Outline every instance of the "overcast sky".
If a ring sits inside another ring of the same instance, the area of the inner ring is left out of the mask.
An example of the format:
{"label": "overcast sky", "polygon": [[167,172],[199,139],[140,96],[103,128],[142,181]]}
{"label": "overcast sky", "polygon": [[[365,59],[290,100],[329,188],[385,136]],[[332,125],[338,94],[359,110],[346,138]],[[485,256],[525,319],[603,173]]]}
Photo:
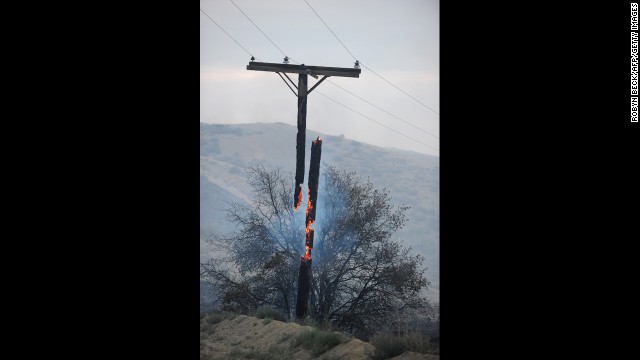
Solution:
{"label": "overcast sky", "polygon": [[[439,113],[439,0],[307,0],[356,58],[368,67],[429,107]],[[439,156],[439,128],[439,115],[396,89],[362,66],[360,78],[330,77],[308,96],[307,128],[331,135],[343,135],[347,138],[383,147],[394,147]],[[280,122],[297,126],[297,99],[276,73],[245,70],[251,57],[200,11],[200,122],[229,124],[262,122]],[[233,0],[285,54],[296,61],[308,65],[352,68],[355,61],[303,0]],[[264,62],[282,63],[284,55],[228,0],[200,0],[200,7],[254,56]],[[417,141],[409,139],[347,109],[322,96],[319,92]],[[409,123],[414,127],[366,103],[332,84],[329,80]],[[309,77],[309,89],[318,80]],[[288,74],[297,83],[297,74]]]}

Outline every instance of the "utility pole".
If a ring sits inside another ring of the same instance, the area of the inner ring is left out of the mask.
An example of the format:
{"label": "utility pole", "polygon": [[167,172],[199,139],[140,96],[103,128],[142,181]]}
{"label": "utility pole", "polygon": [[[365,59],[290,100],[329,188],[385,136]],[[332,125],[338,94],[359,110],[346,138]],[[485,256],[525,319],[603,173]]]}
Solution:
{"label": "utility pole", "polygon": [[[357,61],[354,68],[345,68],[314,66],[298,65],[287,64],[289,58],[285,57],[283,64],[275,63],[266,63],[251,61],[246,70],[275,72],[280,76],[285,83],[298,98],[297,132],[296,153],[296,168],[295,181],[294,208],[297,209],[300,205],[302,198],[302,185],[304,178],[305,143],[306,131],[307,96],[319,85],[327,78],[331,76],[358,78],[361,71]],[[324,76],[308,90],[308,74],[316,79],[320,76]],[[298,85],[296,85],[286,73],[291,73],[298,74]],[[297,89],[297,93],[289,84],[290,83]]]}
{"label": "utility pole", "polygon": [[[307,96],[328,77],[333,76],[358,78],[361,71],[357,60],[353,68],[345,68],[297,65],[288,64],[288,57],[284,58],[284,64],[255,62],[253,56],[246,70],[276,72],[298,99],[295,187],[293,206],[296,211],[302,202],[302,185],[304,181],[304,171],[307,103]],[[310,167],[309,192],[309,198],[306,223],[307,231],[305,242],[307,251],[301,259],[301,264],[299,273],[298,290],[296,308],[296,317],[301,320],[307,314],[311,277],[311,249],[313,245],[313,230],[309,227],[315,220],[315,212],[319,172],[320,152],[322,141],[318,139],[312,143],[312,155]],[[318,76],[324,76],[308,90],[308,74],[318,80]],[[296,86],[287,73],[298,74],[298,85]],[[289,84],[295,86],[297,93]],[[309,211],[313,211],[310,217]]]}

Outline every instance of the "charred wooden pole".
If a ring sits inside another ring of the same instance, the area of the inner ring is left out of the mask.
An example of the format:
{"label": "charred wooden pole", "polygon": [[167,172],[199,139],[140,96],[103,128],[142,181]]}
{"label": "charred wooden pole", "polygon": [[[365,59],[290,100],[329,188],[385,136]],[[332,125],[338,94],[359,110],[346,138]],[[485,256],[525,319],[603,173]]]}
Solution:
{"label": "charred wooden pole", "polygon": [[[276,72],[298,99],[297,131],[296,146],[296,169],[293,207],[297,211],[302,201],[302,185],[304,181],[304,170],[306,127],[307,96],[329,76],[350,77],[358,78],[361,71],[357,60],[353,68],[345,68],[314,66],[294,65],[286,63],[288,60],[285,56],[285,63],[266,63],[251,61],[247,67],[248,70]],[[309,172],[309,196],[307,209],[306,222],[305,254],[301,259],[299,275],[296,309],[296,316],[299,320],[304,317],[308,310],[308,301],[311,283],[311,250],[313,246],[313,231],[310,227],[315,220],[315,216],[322,140],[319,138],[313,141],[311,149],[311,160]],[[307,91],[307,74],[317,79],[319,75],[324,76]],[[287,73],[298,73],[298,86],[290,79]],[[299,91],[293,90],[289,83]]]}
{"label": "charred wooden pole", "polygon": [[310,164],[308,182],[308,199],[306,215],[305,255],[301,257],[301,262],[299,270],[298,289],[296,305],[296,318],[301,319],[308,313],[308,301],[312,276],[311,267],[312,263],[311,252],[313,247],[314,231],[311,226],[315,221],[315,217],[317,206],[317,198],[319,177],[322,141],[319,137],[312,142]]}
{"label": "charred wooden pole", "polygon": [[296,305],[296,319],[303,319],[306,315],[308,311],[308,299],[310,291],[310,286],[312,278],[311,267],[312,259],[306,260],[303,257],[300,262],[298,285],[298,289]]}
{"label": "charred wooden pole", "polygon": [[307,99],[307,74],[299,74],[298,89],[298,104],[297,127],[296,156],[295,190],[294,197],[294,209],[298,209],[302,201],[302,185],[304,181],[305,140],[306,138],[306,121]]}
{"label": "charred wooden pole", "polygon": [[[298,98],[297,132],[296,147],[296,166],[295,185],[293,206],[297,211],[302,201],[302,185],[304,181],[304,170],[306,127],[307,95],[309,94],[329,76],[350,77],[358,78],[361,71],[357,61],[354,68],[342,68],[332,67],[312,66],[272,63],[266,63],[251,61],[247,67],[248,70],[276,72]],[[320,74],[323,78],[316,82],[311,89],[307,90],[307,74],[317,79]],[[299,75],[298,80],[298,86],[288,77],[287,73],[296,73]],[[297,94],[289,84],[295,86],[298,91]],[[287,80],[281,75],[283,73]]]}

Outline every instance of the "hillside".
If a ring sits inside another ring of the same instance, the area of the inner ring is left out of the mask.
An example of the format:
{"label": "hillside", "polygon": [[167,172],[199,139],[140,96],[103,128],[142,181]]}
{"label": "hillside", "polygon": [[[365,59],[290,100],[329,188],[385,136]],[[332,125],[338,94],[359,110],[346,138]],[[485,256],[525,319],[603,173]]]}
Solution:
{"label": "hillside", "polygon": [[[291,322],[287,323],[267,318],[263,319],[242,315],[237,315],[224,318],[207,316],[201,320],[200,345],[201,360],[235,359],[275,359],[279,360],[294,359],[304,360],[311,359],[327,360],[336,359],[369,360],[374,353],[374,346],[367,342],[345,336],[338,333],[324,332],[322,338],[319,336],[314,339],[307,337],[302,341],[304,334],[308,335],[314,332],[314,328]],[[407,352],[388,359],[393,360],[439,360],[439,355]]]}
{"label": "hillside", "polygon": [[[418,253],[425,257],[426,275],[433,286],[427,294],[435,303],[439,300],[439,158],[414,152],[378,147],[347,139],[341,136],[329,136],[307,129],[306,170],[309,163],[311,141],[319,136],[323,139],[322,154],[322,166],[330,164],[340,169],[357,172],[362,179],[370,179],[375,187],[388,189],[395,205],[406,205],[412,208],[406,212],[408,223],[396,235],[398,239]],[[205,239],[215,232],[228,232],[231,228],[225,217],[224,211],[227,202],[239,202],[248,201],[247,195],[251,192],[246,180],[245,168],[261,164],[268,168],[278,167],[292,178],[295,168],[296,127],[280,123],[256,123],[235,125],[200,124],[200,172],[201,176],[200,191],[201,202],[200,217],[200,229],[201,239]],[[204,246],[201,246],[201,259],[210,256]]]}

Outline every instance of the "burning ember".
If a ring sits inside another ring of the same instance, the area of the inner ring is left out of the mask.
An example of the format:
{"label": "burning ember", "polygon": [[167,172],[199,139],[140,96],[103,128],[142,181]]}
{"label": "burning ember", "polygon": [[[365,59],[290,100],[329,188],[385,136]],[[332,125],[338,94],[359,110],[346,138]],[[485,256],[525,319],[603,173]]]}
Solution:
{"label": "burning ember", "polygon": [[306,213],[306,224],[305,253],[302,259],[307,261],[311,259],[311,251],[313,247],[314,231],[311,226],[315,221],[317,194],[318,188],[319,173],[322,141],[319,136],[317,139],[312,142],[311,151],[311,156],[308,185],[308,199]]}
{"label": "burning ember", "polygon": [[[306,223],[306,227],[305,231],[306,235],[305,240],[305,248],[306,250],[304,255],[302,258],[306,261],[311,260],[311,250],[313,246],[314,230],[310,227],[314,223],[314,219],[310,219],[309,215],[310,211],[313,207],[311,200],[308,200],[306,214],[307,218]],[[309,199],[311,196],[309,193]]]}
{"label": "burning ember", "polygon": [[294,198],[295,199],[294,204],[294,211],[297,211],[299,208],[301,204],[302,200],[302,185],[299,185],[296,189],[295,191]]}

